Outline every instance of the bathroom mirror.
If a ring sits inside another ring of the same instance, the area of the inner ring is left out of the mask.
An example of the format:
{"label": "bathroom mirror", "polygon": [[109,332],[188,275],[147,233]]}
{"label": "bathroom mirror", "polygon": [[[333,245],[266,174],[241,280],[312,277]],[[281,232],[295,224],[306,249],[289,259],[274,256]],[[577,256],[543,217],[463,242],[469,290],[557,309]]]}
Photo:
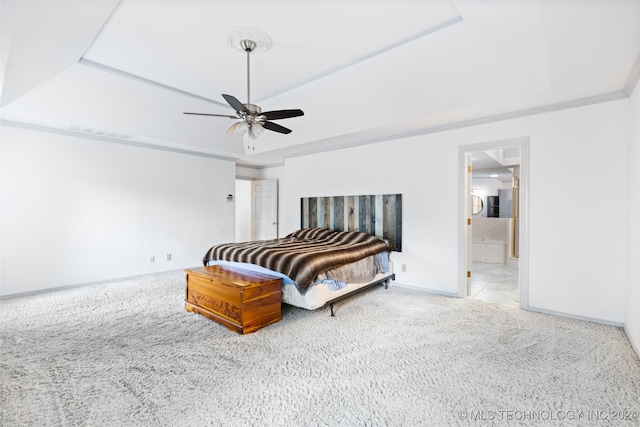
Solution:
{"label": "bathroom mirror", "polygon": [[479,214],[482,212],[483,208],[483,201],[481,197],[477,195],[472,195],[472,212],[474,215]]}

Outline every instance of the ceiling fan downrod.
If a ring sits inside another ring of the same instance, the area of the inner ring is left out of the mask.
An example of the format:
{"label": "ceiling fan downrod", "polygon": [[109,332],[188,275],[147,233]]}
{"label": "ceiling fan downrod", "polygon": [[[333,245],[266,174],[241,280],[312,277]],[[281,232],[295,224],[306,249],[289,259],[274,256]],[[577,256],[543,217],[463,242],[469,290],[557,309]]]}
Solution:
{"label": "ceiling fan downrod", "polygon": [[250,53],[255,49],[256,45],[255,41],[247,39],[243,39],[245,40],[241,40],[240,44],[242,48],[247,54],[247,107],[251,105],[250,98]]}

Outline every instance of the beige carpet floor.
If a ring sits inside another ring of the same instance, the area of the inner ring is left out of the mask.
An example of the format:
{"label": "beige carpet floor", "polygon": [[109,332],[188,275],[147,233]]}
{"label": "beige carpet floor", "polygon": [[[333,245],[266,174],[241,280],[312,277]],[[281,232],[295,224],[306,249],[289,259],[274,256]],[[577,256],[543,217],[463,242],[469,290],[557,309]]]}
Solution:
{"label": "beige carpet floor", "polygon": [[640,425],[640,363],[621,328],[503,307],[471,299],[447,298],[395,287],[372,289],[337,305],[337,318],[330,317],[327,308],[311,312],[284,305],[282,321],[243,337],[201,316],[184,311],[184,273],[170,272],[141,278],[0,300],[0,426],[123,426],[344,425],[348,426],[471,425]]}

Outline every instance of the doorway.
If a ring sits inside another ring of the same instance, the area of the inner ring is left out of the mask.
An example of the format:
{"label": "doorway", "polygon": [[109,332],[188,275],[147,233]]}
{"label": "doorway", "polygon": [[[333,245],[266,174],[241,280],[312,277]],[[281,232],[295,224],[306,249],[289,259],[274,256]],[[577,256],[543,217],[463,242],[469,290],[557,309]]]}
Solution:
{"label": "doorway", "polygon": [[278,236],[278,181],[274,178],[269,180],[256,180],[252,181],[252,208],[253,212],[252,221],[252,240],[265,240],[276,239]]}
{"label": "doorway", "polygon": [[235,242],[273,239],[278,237],[278,180],[262,180],[237,178],[235,184]]}
{"label": "doorway", "polygon": [[462,176],[460,190],[461,239],[460,262],[462,266],[458,291],[459,295],[499,304],[523,308],[528,308],[528,251],[526,203],[526,186],[528,182],[528,138],[515,139],[470,145],[460,146],[460,172]]}

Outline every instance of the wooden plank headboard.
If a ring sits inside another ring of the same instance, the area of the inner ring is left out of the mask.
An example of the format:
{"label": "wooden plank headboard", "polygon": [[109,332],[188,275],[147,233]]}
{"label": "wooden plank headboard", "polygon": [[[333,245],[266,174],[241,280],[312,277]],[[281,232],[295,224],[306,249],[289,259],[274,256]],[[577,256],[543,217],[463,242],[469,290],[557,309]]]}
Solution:
{"label": "wooden plank headboard", "polygon": [[386,194],[381,195],[339,196],[301,198],[301,228],[319,227],[339,231],[358,231],[371,234],[388,241],[390,246],[393,251],[401,252],[402,242],[402,194]]}

